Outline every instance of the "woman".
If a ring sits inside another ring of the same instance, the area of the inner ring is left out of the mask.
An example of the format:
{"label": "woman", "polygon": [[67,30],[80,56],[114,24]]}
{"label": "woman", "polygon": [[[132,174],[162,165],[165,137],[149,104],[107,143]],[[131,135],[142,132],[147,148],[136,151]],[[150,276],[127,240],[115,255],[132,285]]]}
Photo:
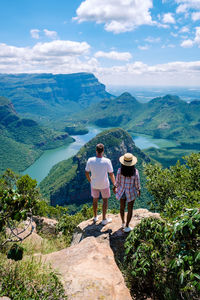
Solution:
{"label": "woman", "polygon": [[[117,172],[116,181],[115,185],[113,189],[117,199],[120,200],[120,213],[122,221],[122,227],[124,230],[124,232],[130,232],[132,229],[129,225],[132,215],[133,205],[136,198],[138,195],[140,198],[140,182],[139,173],[137,169],[136,170],[135,165],[137,162],[137,158],[130,153],[125,154],[119,158],[121,165]],[[124,218],[126,202],[127,202],[128,206],[128,211],[126,223]]]}

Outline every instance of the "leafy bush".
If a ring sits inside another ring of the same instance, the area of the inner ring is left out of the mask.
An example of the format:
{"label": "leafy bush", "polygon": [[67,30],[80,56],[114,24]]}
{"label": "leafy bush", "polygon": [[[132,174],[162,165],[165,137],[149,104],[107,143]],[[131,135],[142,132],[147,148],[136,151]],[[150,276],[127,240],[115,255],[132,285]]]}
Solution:
{"label": "leafy bush", "polygon": [[92,218],[93,214],[93,209],[92,207],[88,207],[88,205],[84,205],[81,210],[81,211],[73,215],[66,214],[61,217],[57,226],[58,231],[60,231],[64,234],[67,246],[69,246],[71,242],[73,235],[74,231],[78,224],[85,220]]}
{"label": "leafy bush", "polygon": [[39,260],[35,258],[30,258],[22,261],[16,262],[6,260],[4,256],[0,254],[0,296],[6,296],[16,300],[27,299],[46,299],[50,300],[67,299],[67,298],[64,294],[64,290],[62,285],[56,273],[48,266],[44,264]]}
{"label": "leafy bush", "polygon": [[200,277],[198,273],[200,269],[200,257],[199,253],[200,239],[198,234],[200,229],[200,213],[198,209],[191,209],[182,214],[182,215],[171,223],[159,219],[147,218],[143,220],[131,233],[128,237],[125,245],[126,253],[125,258],[127,278],[133,293],[135,294],[144,292],[148,294],[154,293],[161,299],[186,299],[197,299],[200,291],[200,285],[198,281]]}
{"label": "leafy bush", "polygon": [[145,173],[147,177],[147,188],[149,192],[153,195],[154,199],[152,203],[152,208],[161,212],[168,217],[173,217],[182,213],[183,207],[192,208],[199,205],[200,193],[200,154],[192,154],[192,155],[185,157],[186,164],[181,165],[179,161],[175,166],[172,166],[168,169],[162,169],[160,165],[147,165],[145,169]]}
{"label": "leafy bush", "polygon": [[153,165],[146,166],[146,172],[148,181],[147,186],[149,191],[154,197],[153,207],[160,212],[163,219],[155,219],[149,218],[142,220],[140,224],[129,234],[125,244],[125,271],[128,283],[133,294],[139,295],[144,293],[152,295],[161,299],[199,299],[200,295],[200,276],[199,272],[200,268],[200,211],[199,207],[200,191],[200,154],[194,154],[185,158],[186,164],[182,165],[178,162],[176,165],[167,169],[162,169],[159,165],[151,166]]}

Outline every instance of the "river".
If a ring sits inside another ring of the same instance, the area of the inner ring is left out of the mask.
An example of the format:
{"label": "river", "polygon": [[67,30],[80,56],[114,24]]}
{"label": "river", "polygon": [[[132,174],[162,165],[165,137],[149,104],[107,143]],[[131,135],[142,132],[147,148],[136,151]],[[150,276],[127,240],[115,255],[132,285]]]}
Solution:
{"label": "river", "polygon": [[[100,128],[89,127],[89,133],[84,135],[71,136],[75,139],[75,142],[55,149],[47,150],[29,167],[21,174],[28,174],[39,183],[47,176],[51,168],[60,161],[65,160],[76,154],[82,146],[99,133],[103,130]],[[146,149],[150,147],[160,148],[161,147],[170,146],[173,144],[169,140],[159,139],[154,139],[148,136],[144,135],[133,135],[133,139],[137,147],[141,149]]]}

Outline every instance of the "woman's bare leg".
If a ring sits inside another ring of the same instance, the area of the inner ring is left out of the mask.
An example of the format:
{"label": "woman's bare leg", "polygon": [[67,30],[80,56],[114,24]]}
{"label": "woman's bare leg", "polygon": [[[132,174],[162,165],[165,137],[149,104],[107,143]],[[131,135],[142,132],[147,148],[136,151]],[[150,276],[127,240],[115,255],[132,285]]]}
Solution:
{"label": "woman's bare leg", "polygon": [[130,223],[132,217],[132,213],[134,201],[130,201],[132,202],[128,202],[128,212],[127,216],[126,227],[129,227],[129,223]]}
{"label": "woman's bare leg", "polygon": [[120,199],[120,214],[122,222],[123,223],[125,223],[124,216],[126,201],[126,199]]}

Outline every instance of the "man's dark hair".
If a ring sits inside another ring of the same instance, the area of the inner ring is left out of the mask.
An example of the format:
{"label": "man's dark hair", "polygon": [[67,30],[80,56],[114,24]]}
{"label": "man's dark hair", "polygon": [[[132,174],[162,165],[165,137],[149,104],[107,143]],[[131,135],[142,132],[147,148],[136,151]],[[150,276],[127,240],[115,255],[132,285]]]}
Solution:
{"label": "man's dark hair", "polygon": [[102,153],[104,150],[104,145],[101,143],[100,143],[96,145],[96,150],[98,153]]}
{"label": "man's dark hair", "polygon": [[135,167],[134,165],[132,166],[126,166],[122,164],[121,165],[121,174],[126,177],[128,177],[135,176],[136,170],[135,171]]}

